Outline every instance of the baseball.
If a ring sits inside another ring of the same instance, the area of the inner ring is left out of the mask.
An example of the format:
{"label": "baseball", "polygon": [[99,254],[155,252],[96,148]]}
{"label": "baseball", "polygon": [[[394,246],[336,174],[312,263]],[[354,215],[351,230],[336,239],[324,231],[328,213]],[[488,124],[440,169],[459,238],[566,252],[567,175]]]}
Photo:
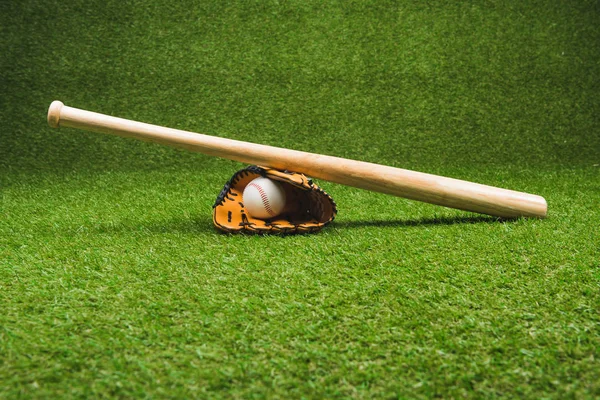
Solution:
{"label": "baseball", "polygon": [[268,178],[260,177],[251,181],[245,188],[242,195],[242,201],[247,212],[253,217],[261,219],[269,219],[277,216],[284,210],[286,198],[284,188],[278,183]]}

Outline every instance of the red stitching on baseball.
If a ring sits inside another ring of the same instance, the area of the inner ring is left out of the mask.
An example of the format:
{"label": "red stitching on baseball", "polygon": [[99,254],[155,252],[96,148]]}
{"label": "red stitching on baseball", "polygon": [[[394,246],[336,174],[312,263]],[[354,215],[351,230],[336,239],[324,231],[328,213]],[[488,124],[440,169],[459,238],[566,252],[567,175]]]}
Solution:
{"label": "red stitching on baseball", "polygon": [[272,216],[276,215],[274,211],[272,209],[269,202],[268,197],[264,191],[263,188],[258,185],[254,183],[251,183],[247,186],[250,186],[255,187],[258,191],[261,197],[264,206],[266,211]]}

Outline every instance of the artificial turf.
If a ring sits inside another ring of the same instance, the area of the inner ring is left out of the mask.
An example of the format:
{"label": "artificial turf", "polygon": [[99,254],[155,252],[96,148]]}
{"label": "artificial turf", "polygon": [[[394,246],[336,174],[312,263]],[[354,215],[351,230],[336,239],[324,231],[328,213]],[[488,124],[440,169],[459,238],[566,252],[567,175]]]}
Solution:
{"label": "artificial turf", "polygon": [[[0,225],[0,398],[172,397],[249,398],[462,398],[466,397],[591,398],[600,396],[600,117],[600,8],[597,1],[477,1],[469,2],[315,1],[208,1],[0,1],[0,182],[2,186]],[[223,183],[243,164],[124,139],[46,126],[47,106],[56,98],[68,105],[137,120],[226,137],[409,168],[542,195],[549,203],[549,218],[505,221],[319,181],[337,201],[340,214],[333,224],[317,235],[252,237],[218,234],[211,225],[211,206]]]}

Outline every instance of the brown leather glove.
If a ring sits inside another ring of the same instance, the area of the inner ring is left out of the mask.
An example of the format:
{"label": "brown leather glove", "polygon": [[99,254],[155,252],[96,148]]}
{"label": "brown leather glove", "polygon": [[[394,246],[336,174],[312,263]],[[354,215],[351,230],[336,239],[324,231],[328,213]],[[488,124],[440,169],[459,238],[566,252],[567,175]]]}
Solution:
{"label": "brown leather glove", "polygon": [[[218,229],[227,232],[276,233],[290,234],[316,232],[320,230],[334,219],[337,212],[336,205],[332,197],[315,184],[303,174],[255,166],[250,166],[237,172],[233,176],[226,184],[217,198],[213,208],[213,222]],[[284,189],[286,194],[286,205],[283,213],[271,219],[264,220],[255,218],[248,214],[244,207],[242,195],[245,187],[253,180],[261,176],[278,181]]]}

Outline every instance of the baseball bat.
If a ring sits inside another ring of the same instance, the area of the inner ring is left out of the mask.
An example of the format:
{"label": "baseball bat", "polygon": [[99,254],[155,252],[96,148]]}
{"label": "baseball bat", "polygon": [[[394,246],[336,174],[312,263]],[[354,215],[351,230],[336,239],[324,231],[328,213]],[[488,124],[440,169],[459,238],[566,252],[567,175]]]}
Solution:
{"label": "baseball bat", "polygon": [[311,177],[363,189],[379,192],[447,207],[505,218],[524,217],[545,218],[547,213],[547,204],[544,198],[540,196],[419,172],[371,163],[240,141],[201,134],[144,123],[110,116],[66,106],[61,101],[54,101],[50,106],[48,112],[48,124],[54,128],[61,126],[153,142],[236,161],[284,170],[299,172]]}

